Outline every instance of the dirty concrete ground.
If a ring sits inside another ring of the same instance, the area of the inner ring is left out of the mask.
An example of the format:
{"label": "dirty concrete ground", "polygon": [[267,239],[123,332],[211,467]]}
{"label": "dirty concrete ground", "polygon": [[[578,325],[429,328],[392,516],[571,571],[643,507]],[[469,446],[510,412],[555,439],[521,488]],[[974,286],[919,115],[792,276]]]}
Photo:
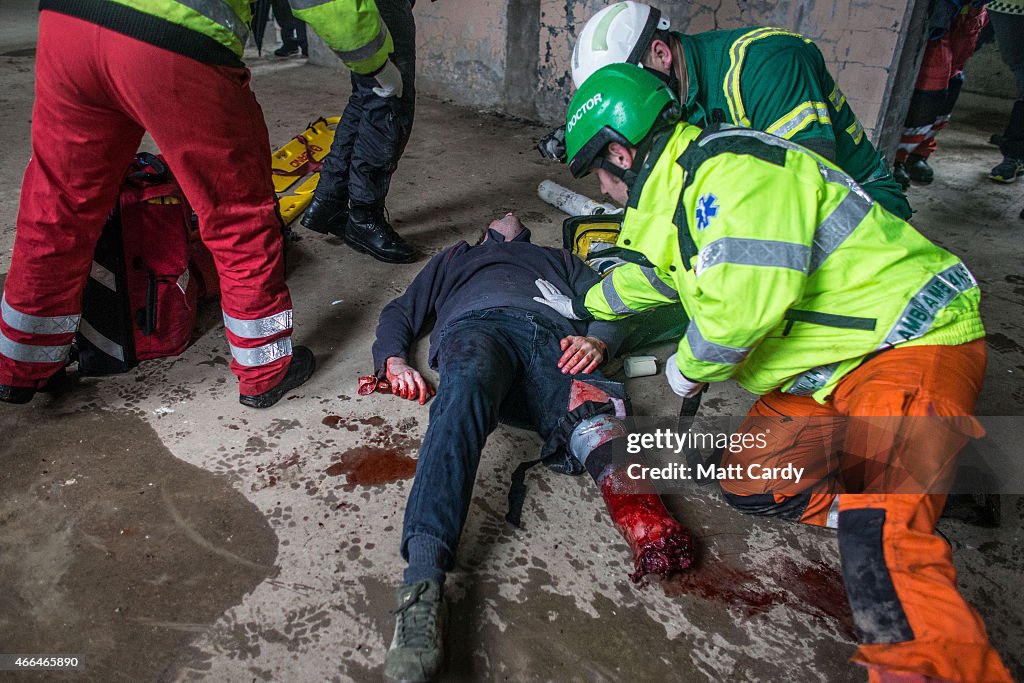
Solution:
{"label": "dirty concrete ground", "polygon": [[[273,410],[255,413],[238,405],[217,310],[203,312],[203,335],[181,357],[144,363],[126,376],[81,380],[60,397],[39,396],[27,407],[0,407],[0,653],[77,653],[85,659],[84,672],[43,675],[0,673],[0,680],[179,681],[377,681],[391,633],[393,589],[403,567],[396,551],[417,448],[427,426],[426,409],[385,396],[357,397],[355,378],[368,372],[375,319],[385,302],[402,291],[422,264],[384,266],[328,237],[297,229],[302,238],[291,250],[289,280],[297,313],[296,339],[314,348],[321,369]],[[701,538],[700,568],[664,586],[633,587],[627,579],[629,552],[608,521],[591,482],[534,470],[521,531],[503,522],[509,472],[540,446],[534,434],[503,427],[489,440],[456,570],[450,578],[449,681],[802,680],[859,681],[866,676],[847,660],[854,648],[833,533],[740,516],[705,488],[670,497],[667,504]],[[542,128],[421,98],[413,138],[394,182],[389,206],[394,224],[428,256],[456,240],[474,237],[489,219],[515,209],[545,245],[559,241],[561,216],[533,196],[537,183],[546,177],[596,195],[593,182],[573,183],[564,170],[538,159],[532,145]],[[1021,264],[1023,186],[994,186],[984,176],[998,155],[985,141],[1004,121],[1010,103],[966,95],[934,161],[936,183],[911,189],[921,231],[964,256],[984,286],[991,357],[981,414],[1024,414],[1024,268]],[[1024,678],[1023,499],[1006,497],[1003,527],[992,531],[945,519],[940,528],[953,545],[962,591],[985,617],[994,644],[1018,678]],[[6,116],[0,135],[0,274],[8,269],[21,173],[28,157],[33,63],[29,30],[1,35],[0,76],[0,104]],[[347,78],[303,63],[254,59],[254,87],[265,111],[273,144],[281,144],[315,117],[339,113],[348,89]],[[627,382],[640,414],[673,414],[678,404],[659,376]],[[734,386],[716,386],[705,401],[708,414],[740,415],[752,399]]]}

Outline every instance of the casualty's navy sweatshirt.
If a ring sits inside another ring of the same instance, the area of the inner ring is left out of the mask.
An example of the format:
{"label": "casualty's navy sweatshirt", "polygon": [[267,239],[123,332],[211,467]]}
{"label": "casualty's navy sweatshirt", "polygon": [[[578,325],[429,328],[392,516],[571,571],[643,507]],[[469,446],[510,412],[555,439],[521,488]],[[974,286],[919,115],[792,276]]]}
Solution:
{"label": "casualty's navy sweatshirt", "polygon": [[531,244],[529,230],[525,229],[510,242],[496,231],[488,229],[486,241],[473,246],[463,241],[435,255],[416,277],[403,294],[388,304],[381,313],[372,350],[375,367],[379,373],[388,358],[394,356],[405,358],[411,345],[426,329],[431,320],[435,320],[432,334],[429,360],[431,367],[436,368],[437,339],[445,326],[470,312],[499,307],[509,307],[529,311],[551,322],[564,335],[590,335],[602,340],[608,347],[606,357],[614,356],[625,331],[620,323],[601,321],[574,321],[566,319],[546,305],[532,300],[540,294],[535,282],[539,277],[549,281],[570,298],[583,293],[600,280],[597,273],[567,250],[549,248]]}

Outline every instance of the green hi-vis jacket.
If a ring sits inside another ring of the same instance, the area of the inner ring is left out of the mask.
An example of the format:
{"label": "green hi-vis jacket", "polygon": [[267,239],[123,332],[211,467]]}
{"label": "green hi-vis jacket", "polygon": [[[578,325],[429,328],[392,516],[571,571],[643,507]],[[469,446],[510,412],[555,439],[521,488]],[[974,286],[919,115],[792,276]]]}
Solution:
{"label": "green hi-vis jacket", "polygon": [[[227,60],[240,60],[248,37],[251,12],[249,0],[41,0],[39,9],[55,11],[84,19],[138,39],[206,62],[227,63],[217,51],[226,52]],[[373,0],[290,0],[295,16],[309,24],[354,72],[371,75],[382,67],[393,49],[393,42]]]}
{"label": "green hi-vis jacket", "polygon": [[684,102],[690,123],[705,127],[716,121],[748,127],[798,142],[835,162],[887,210],[906,220],[912,215],[905,196],[893,177],[886,161],[867,138],[861,124],[829,72],[820,51],[812,41],[799,34],[775,28],[750,28],[688,35],[675,33],[683,48],[688,75],[688,86]]}
{"label": "green hi-vis jacket", "polygon": [[795,144],[756,130],[714,125],[706,131],[681,123],[657,137],[631,191],[617,245],[639,253],[573,302],[580,318],[614,319],[657,306],[680,302],[691,320],[677,353],[678,368],[691,380],[711,382],[733,378],[752,393],[763,394],[776,389],[825,401],[839,380],[871,354],[899,344],[957,345],[985,336],[978,308],[981,293],[973,277],[957,257],[931,243],[907,223],[882,209],[847,175],[820,156]]}

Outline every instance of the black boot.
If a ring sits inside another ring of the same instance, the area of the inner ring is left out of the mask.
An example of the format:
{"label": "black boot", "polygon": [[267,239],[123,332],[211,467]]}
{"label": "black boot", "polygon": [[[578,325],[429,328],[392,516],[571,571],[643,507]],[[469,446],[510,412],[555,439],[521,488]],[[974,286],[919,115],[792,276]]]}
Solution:
{"label": "black boot", "polygon": [[934,176],[934,172],[927,162],[926,158],[915,154],[910,154],[905,163],[905,168],[909,177],[913,182],[924,185],[930,184],[933,180]]}
{"label": "black boot", "polygon": [[254,395],[248,395],[240,394],[239,401],[243,405],[254,408],[268,408],[275,404],[289,391],[300,386],[307,381],[314,371],[316,364],[315,358],[311,350],[304,346],[294,346],[292,353],[292,359],[285,375],[277,385],[260,394]]}
{"label": "black boot", "polygon": [[369,254],[380,261],[391,263],[409,263],[416,259],[415,249],[398,235],[384,217],[383,208],[363,209],[353,207],[345,234],[345,242],[358,251]]}
{"label": "black boot", "polygon": [[298,44],[284,44],[273,52],[274,57],[283,58],[299,56],[300,52],[300,48]]}
{"label": "black boot", "polygon": [[44,393],[53,393],[58,392],[68,379],[67,372],[65,367],[61,367],[58,372],[51,376],[42,388],[17,387],[0,384],[0,402],[4,402],[14,404],[25,404],[31,401],[34,396],[37,392]]}
{"label": "black boot", "polygon": [[332,234],[344,238],[349,216],[348,201],[339,199],[323,199],[315,195],[301,219],[301,224],[305,227],[321,234]]}
{"label": "black boot", "polygon": [[23,387],[16,387],[8,385],[0,385],[0,401],[12,404],[25,404],[31,401],[37,391],[35,388]]}
{"label": "black boot", "polygon": [[893,176],[896,181],[904,192],[909,189],[911,183],[911,179],[907,172],[906,168],[903,162],[895,162],[893,169]]}

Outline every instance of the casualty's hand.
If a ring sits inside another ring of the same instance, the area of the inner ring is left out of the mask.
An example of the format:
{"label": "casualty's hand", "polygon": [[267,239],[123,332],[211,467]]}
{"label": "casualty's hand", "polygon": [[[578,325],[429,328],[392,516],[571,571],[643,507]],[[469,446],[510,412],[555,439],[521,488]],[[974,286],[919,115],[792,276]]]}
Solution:
{"label": "casualty's hand", "polygon": [[389,58],[379,72],[373,75],[379,85],[372,89],[374,93],[383,98],[394,97],[398,98],[402,96],[403,92],[403,86],[401,74],[394,63]]}
{"label": "casualty's hand", "polygon": [[706,383],[693,381],[683,375],[676,362],[676,354],[674,353],[666,360],[665,375],[669,385],[678,396],[685,397],[691,397],[697,395],[706,387]]}
{"label": "casualty's hand", "polygon": [[606,346],[602,341],[594,337],[571,335],[560,340],[560,346],[564,353],[558,361],[558,368],[565,374],[591,373],[603,362]]}
{"label": "casualty's hand", "polygon": [[393,395],[410,400],[418,400],[420,405],[424,405],[429,398],[435,395],[435,390],[422,376],[419,372],[400,357],[394,356],[387,359],[385,366],[387,378],[391,385]]}
{"label": "casualty's hand", "polygon": [[573,309],[571,298],[561,293],[559,289],[549,282],[543,279],[537,279],[535,282],[543,297],[534,297],[533,300],[546,305],[554,309],[559,314],[568,319],[575,320],[579,320]]}

